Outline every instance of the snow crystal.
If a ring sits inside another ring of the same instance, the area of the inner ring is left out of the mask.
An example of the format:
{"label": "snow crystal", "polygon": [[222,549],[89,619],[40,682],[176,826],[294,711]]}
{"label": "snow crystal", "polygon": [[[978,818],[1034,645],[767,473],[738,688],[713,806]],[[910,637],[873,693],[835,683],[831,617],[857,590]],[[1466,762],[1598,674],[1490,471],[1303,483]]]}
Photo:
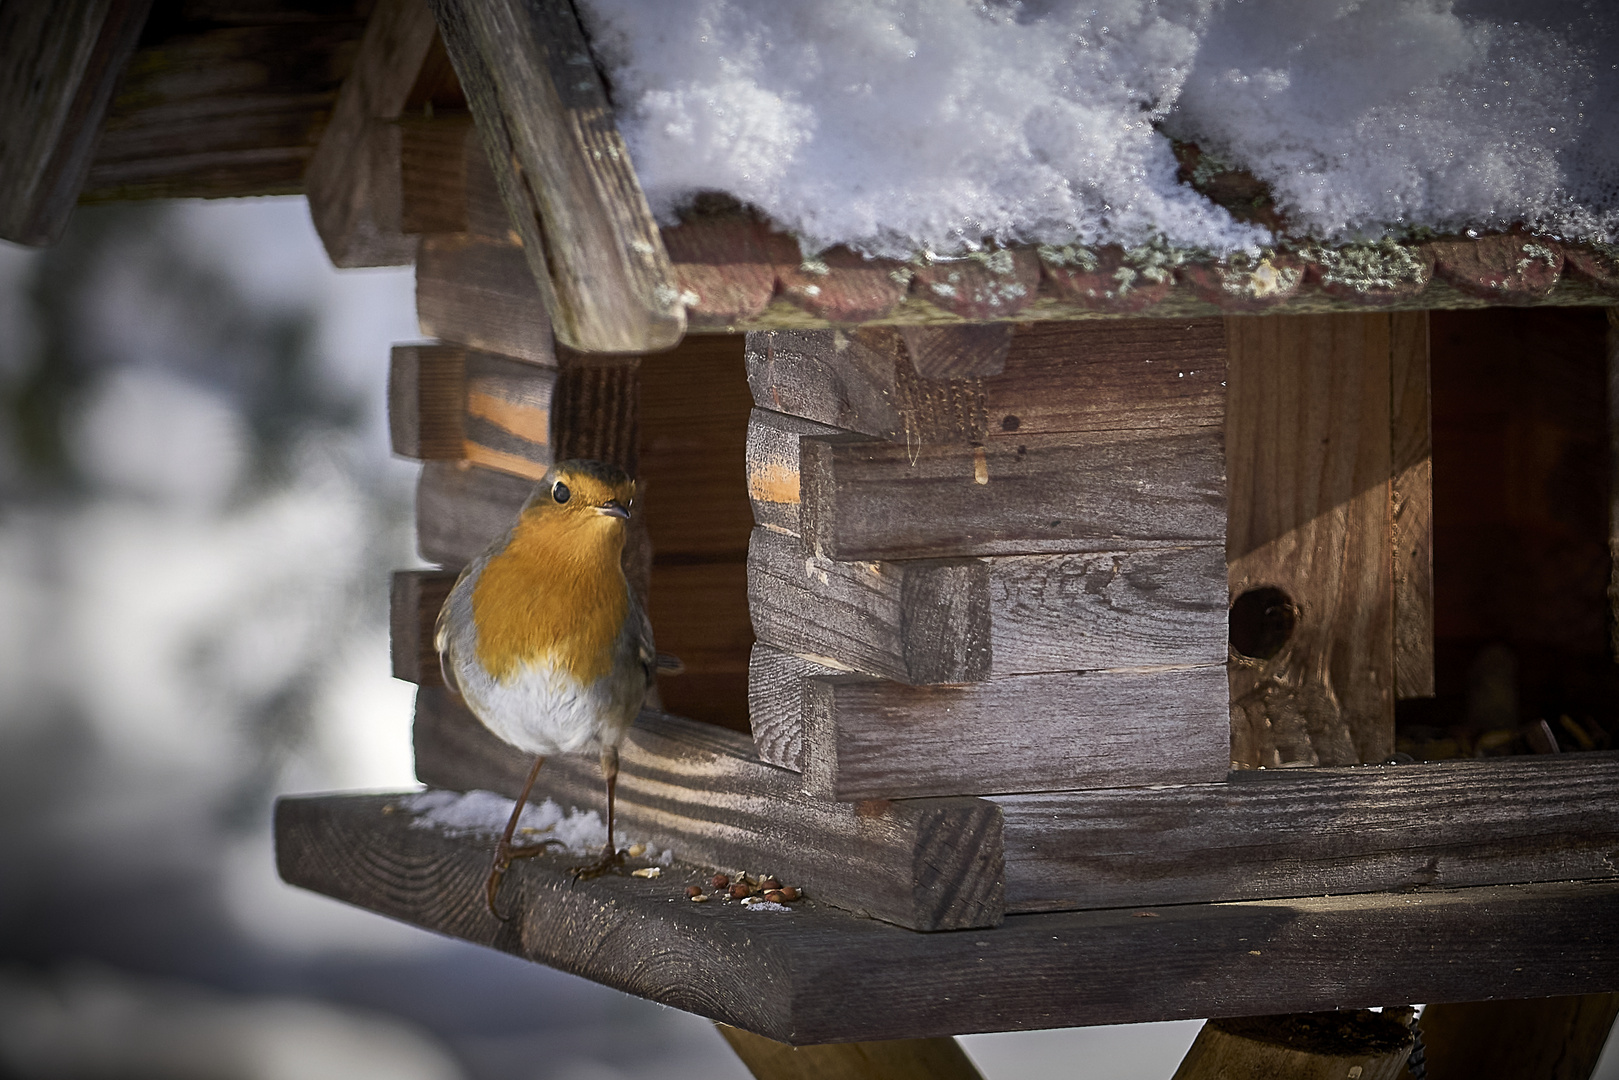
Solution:
{"label": "snow crystal", "polygon": [[[440,828],[449,836],[497,836],[502,832],[514,806],[514,800],[486,791],[477,790],[465,793],[440,790],[429,790],[400,798],[396,803],[400,808],[415,815],[414,826]],[[572,809],[565,813],[554,800],[546,799],[543,803],[526,805],[520,818],[514,842],[533,843],[552,839],[560,841],[564,850],[577,854],[596,855],[607,842],[605,825],[597,812]],[[673,852],[648,846],[641,858],[665,866],[672,864]],[[621,836],[616,838],[621,847],[631,845]]]}
{"label": "snow crystal", "polygon": [[802,237],[808,255],[837,242],[890,257],[974,249],[988,243],[1171,245],[1220,251],[1253,248],[1272,238],[1180,184],[1168,136],[1196,142],[1215,158],[1267,180],[1293,232],[1331,239],[1369,239],[1418,227],[1498,226],[1520,219],[1542,228],[1612,242],[1619,231],[1619,135],[1608,121],[1619,101],[1619,11],[1607,3],[1415,0],[1136,0],[931,3],[926,0],[665,0],[584,0],[585,19],[609,75],[620,123],[654,212],[667,223],[701,190],[727,191]]}

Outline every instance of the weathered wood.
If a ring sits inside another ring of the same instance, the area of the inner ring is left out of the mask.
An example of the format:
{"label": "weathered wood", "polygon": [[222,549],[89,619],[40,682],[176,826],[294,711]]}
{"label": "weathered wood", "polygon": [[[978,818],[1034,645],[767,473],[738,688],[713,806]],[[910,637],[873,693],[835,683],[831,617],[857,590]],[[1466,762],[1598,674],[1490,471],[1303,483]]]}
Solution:
{"label": "weathered wood", "polygon": [[910,447],[857,435],[807,436],[800,439],[801,533],[809,550],[837,560],[919,558],[1112,550],[1151,544],[1169,546],[1223,539],[1225,532],[1225,484],[1221,431],[1216,428],[1195,428],[1184,432],[1100,431],[1064,435],[991,437],[984,446],[944,445]]}
{"label": "weathered wood", "polygon": [[650,530],[654,548],[648,609],[658,651],[679,657],[685,669],[679,674],[660,679],[663,708],[667,712],[748,732],[748,659],[754,636],[746,601],[747,568],[743,562],[658,562],[662,542],[656,532]]}
{"label": "weathered wood", "polygon": [[815,676],[800,681],[804,715],[803,770],[805,790],[841,801],[956,795],[1209,783],[1224,779],[1230,765],[1224,667],[1212,666],[1152,670],[1008,676],[973,685],[913,687],[860,675]]}
{"label": "weathered wood", "polygon": [[802,693],[806,676],[841,674],[842,670],[756,642],[750,653],[748,687],[749,720],[756,752],[763,761],[796,772],[803,772],[804,700]]}
{"label": "weathered wood", "polygon": [[1609,626],[1611,656],[1619,661],[1619,309],[1609,308],[1607,315],[1607,390],[1609,505],[1608,545],[1611,563],[1608,593],[1610,615]]}
{"label": "weathered wood", "polygon": [[1242,1078],[1286,1077],[1290,1080],[1399,1080],[1414,1042],[1410,1029],[1396,1017],[1365,1010],[1210,1020],[1201,1030],[1171,1080],[1238,1080]]}
{"label": "weathered wood", "polygon": [[329,121],[303,178],[314,225],[333,264],[340,267],[404,265],[415,259],[416,239],[403,230],[400,176],[400,129],[395,122],[404,108],[436,33],[433,15],[425,0],[380,0],[372,12],[352,68],[339,93]]}
{"label": "weathered wood", "polygon": [[554,370],[453,345],[401,345],[393,348],[389,384],[389,417],[393,452],[419,460],[460,460],[534,480],[541,478],[552,462],[551,407],[557,374]]}
{"label": "weathered wood", "polygon": [[1395,698],[1433,697],[1434,692],[1433,512],[1431,405],[1429,386],[1427,313],[1402,313],[1391,317],[1391,517],[1394,618],[1393,634]]}
{"label": "weathered wood", "polygon": [[982,1080],[981,1074],[954,1038],[842,1043],[795,1047],[724,1024],[718,1024],[719,1032],[758,1080]]}
{"label": "weathered wood", "polygon": [[[435,113],[430,116],[406,117],[399,120],[401,151],[400,164],[404,226],[407,231],[422,233],[463,233],[512,246],[521,243],[500,197],[485,151],[469,115],[463,112]],[[525,292],[533,288],[524,261],[522,270]]]}
{"label": "weathered wood", "polygon": [[838,430],[827,425],[756,408],[750,415],[745,451],[748,493],[755,523],[759,525],[798,535],[800,527],[801,479],[800,470],[800,437],[809,434],[836,434]]}
{"label": "weathered wood", "polygon": [[1425,1046],[1426,1075],[1433,1080],[1468,1080],[1489,1076],[1511,1077],[1517,1080],[1589,1080],[1619,1015],[1619,993],[1430,1005],[1421,1015],[1420,1026]]}
{"label": "weathered wood", "polygon": [[749,604],[759,638],[788,651],[831,658],[846,667],[915,684],[978,681],[993,675],[1159,665],[1223,663],[1227,653],[1224,550],[1216,545],[1089,554],[843,563],[805,554],[796,538],[772,529],[755,529],[750,546]]}
{"label": "weathered wood", "polygon": [[639,358],[628,356],[602,357],[575,353],[564,348],[558,350],[559,372],[552,396],[551,413],[552,440],[556,459],[587,458],[615,464],[632,476],[638,475],[639,417]]}
{"label": "weathered wood", "polygon": [[1009,323],[964,323],[935,326],[905,326],[896,331],[903,342],[912,368],[922,378],[938,380],[995,376],[1004,371],[1014,334],[1014,326]]}
{"label": "weathered wood", "polygon": [[443,686],[440,663],[434,640],[434,623],[457,577],[457,571],[394,571],[391,579],[390,602],[390,637],[391,669],[393,677],[422,686]]}
{"label": "weathered wood", "polygon": [[1619,840],[1619,753],[1430,762],[1422,765],[1237,772],[1228,783],[1169,788],[995,796],[1005,816],[1008,911],[1151,903],[1167,903],[1578,879],[1619,879],[1612,853]]}
{"label": "weathered wood", "polygon": [[1027,248],[1011,248],[989,253],[975,253],[961,259],[944,259],[911,266],[910,294],[924,297],[930,302],[958,317],[970,320],[1004,318],[1017,314],[1035,300],[1041,279],[1040,265],[1036,252]]}
{"label": "weathered wood", "polygon": [[567,870],[578,857],[542,855],[513,865],[504,894],[515,910],[509,925],[494,920],[480,902],[491,842],[447,837],[396,812],[388,795],[282,799],[276,809],[276,861],[285,880],[441,933],[491,946],[789,1043],[916,1038],[974,1031],[1013,1030],[1371,1006],[1396,1001],[1443,1002],[1490,994],[1520,998],[1591,993],[1619,984],[1619,883],[1562,883],[1358,896],[1009,916],[995,930],[922,935],[820,904],[812,893],[789,913],[746,913],[732,904],[685,902],[684,887],[705,881],[710,870],[671,868],[655,881],[616,875],[577,881]]}
{"label": "weathered wood", "polygon": [[460,568],[511,527],[521,507],[534,489],[533,480],[457,462],[428,461],[423,465],[416,492],[416,525],[418,552],[424,560],[450,568]]}
{"label": "weathered wood", "polygon": [[[1393,593],[1389,503],[1391,315],[1374,314],[1308,318],[1230,318],[1230,414],[1225,441],[1231,488],[1227,550],[1235,648],[1231,670],[1233,760],[1246,767],[1291,764],[1326,765],[1385,760],[1393,751]],[[1245,593],[1280,589],[1293,613],[1291,632],[1255,651],[1244,643]]]}
{"label": "weathered wood", "polygon": [[558,362],[546,310],[527,270],[522,249],[509,243],[486,240],[468,234],[424,235],[417,255],[416,298],[418,321],[423,335],[489,352],[554,367]]}
{"label": "weathered wood", "polygon": [[561,343],[583,352],[642,353],[672,346],[685,332],[684,308],[665,249],[613,118],[611,106],[570,0],[472,2],[468,0],[432,0],[444,41],[485,144],[502,197]]}
{"label": "weathered wood", "polygon": [[1223,424],[1226,335],[1219,319],[1102,321],[1017,324],[1001,372],[981,378],[921,382],[910,367],[901,339],[911,328],[867,327],[852,331],[817,330],[756,332],[749,335],[746,358],[756,406],[904,443],[980,441],[986,433],[1031,435],[1128,428],[1185,428]]}
{"label": "weathered wood", "polygon": [[[758,761],[746,735],[674,717],[643,714],[621,745],[616,811],[624,833],[675,850],[682,859],[715,866],[769,869],[826,902],[917,930],[981,927],[998,923],[1003,912],[1000,814],[985,800],[959,798],[851,805],[812,798],[799,790],[799,776]],[[514,799],[526,777],[530,760],[492,735],[447,691],[424,689],[418,691],[415,730],[416,770],[423,782],[439,787],[494,790]],[[542,769],[534,798],[551,797],[564,806],[598,807],[603,794],[594,755],[554,757]]]}
{"label": "weathered wood", "polygon": [[119,77],[134,50],[152,0],[58,0],[54,3],[14,2],[0,7],[0,238],[30,245],[52,244],[62,233],[85,181],[104,116]]}

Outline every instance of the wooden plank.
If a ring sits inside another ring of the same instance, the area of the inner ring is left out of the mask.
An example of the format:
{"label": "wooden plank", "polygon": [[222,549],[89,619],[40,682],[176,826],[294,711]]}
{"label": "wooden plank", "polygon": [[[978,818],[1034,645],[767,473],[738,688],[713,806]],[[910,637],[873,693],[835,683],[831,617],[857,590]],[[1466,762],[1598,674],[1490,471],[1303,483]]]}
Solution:
{"label": "wooden plank", "polygon": [[665,711],[744,732],[748,732],[748,658],[755,639],[746,604],[747,568],[743,562],[660,563],[657,558],[662,541],[651,529],[654,548],[648,609],[658,650],[679,657],[685,668],[680,674],[658,679]]}
{"label": "wooden plank", "polygon": [[806,676],[842,674],[840,669],[757,642],[750,652],[748,686],[749,719],[756,753],[764,762],[796,772],[803,772],[804,699],[803,688]]}
{"label": "wooden plank", "polygon": [[393,677],[422,686],[443,686],[442,672],[434,639],[435,620],[458,576],[456,571],[411,570],[394,572],[391,579],[390,600],[390,651]]}
{"label": "wooden plank", "polygon": [[720,1023],[719,1031],[757,1080],[982,1080],[981,1074],[954,1038],[843,1043],[795,1047]]}
{"label": "wooden plank", "polygon": [[430,461],[423,465],[416,492],[416,525],[418,552],[424,560],[450,568],[462,567],[511,527],[523,503],[535,488],[531,480],[462,463]]}
{"label": "wooden plank", "polygon": [[493,0],[432,0],[444,41],[494,167],[497,183],[560,342],[582,352],[643,353],[673,346],[685,332],[684,308],[665,249],[614,120],[611,106],[570,0]]}
{"label": "wooden plank", "polygon": [[467,234],[423,236],[417,256],[416,299],[419,326],[425,336],[555,368],[558,362],[546,309],[527,269],[522,249],[509,243],[492,241]]}
{"label": "wooden plank", "polygon": [[1113,550],[1146,545],[1175,546],[1222,539],[1225,534],[1225,481],[1220,428],[1196,428],[1181,432],[1110,430],[1061,435],[990,437],[984,446],[940,445],[910,447],[857,435],[807,436],[800,439],[801,532],[810,550],[834,560],[891,559]]}
{"label": "wooden plank", "polygon": [[615,464],[632,476],[638,476],[639,418],[639,358],[630,356],[606,357],[581,354],[558,348],[559,370],[551,401],[552,440],[556,459],[586,458]]}
{"label": "wooden plank", "polygon": [[1223,322],[1206,318],[1179,321],[1154,319],[1018,324],[1001,372],[981,378],[919,386],[900,342],[904,328],[867,327],[856,330],[764,331],[748,335],[747,364],[757,406],[904,443],[980,440],[985,433],[1034,435],[1091,430],[1212,426],[1224,423],[1225,339]]}
{"label": "wooden plank", "polygon": [[1494,1076],[1556,1080],[1590,1080],[1619,1012],[1619,992],[1522,1000],[1483,1001],[1429,1005],[1419,1020],[1425,1047],[1426,1076],[1434,1080],[1470,1080],[1477,1077]]}
{"label": "wooden plank", "polygon": [[392,352],[389,387],[390,434],[394,453],[418,460],[464,461],[534,480],[540,479],[552,463],[551,406],[557,374],[554,370],[457,346],[425,345],[396,345]]}
{"label": "wooden plank", "polygon": [[102,122],[118,79],[135,48],[152,0],[60,0],[54,3],[9,3],[0,9],[0,175],[0,238],[32,245],[51,244],[61,235],[86,179]]}
{"label": "wooden plank", "polygon": [[[621,746],[616,811],[624,833],[677,851],[683,859],[714,866],[764,868],[801,883],[818,899],[919,931],[989,926],[1001,920],[1000,814],[984,800],[961,798],[853,805],[814,799],[800,791],[798,775],[759,762],[746,735],[679,718],[644,713]],[[425,784],[462,790],[487,788],[515,798],[529,769],[530,759],[493,736],[446,691],[423,689],[418,692],[415,732],[416,770]],[[550,796],[564,806],[599,807],[603,794],[595,757],[563,756],[548,760],[536,788],[536,800]]]}
{"label": "wooden plank", "polygon": [[837,434],[837,429],[819,423],[755,408],[750,415],[745,450],[748,494],[755,522],[759,525],[798,535],[799,531],[801,493],[800,476],[800,436],[808,434]]}
{"label": "wooden plank", "polygon": [[403,230],[400,176],[400,132],[398,120],[437,32],[427,0],[379,0],[371,15],[352,68],[339,93],[329,121],[304,174],[304,185],[313,221],[332,263],[339,267],[406,265],[415,259],[416,239]]}
{"label": "wooden plank", "polygon": [[283,798],[276,807],[276,853],[283,879],[436,932],[490,946],[788,1043],[915,1038],[963,1033],[1363,1007],[1395,1002],[1585,994],[1619,985],[1619,883],[1566,883],[1009,916],[995,930],[922,935],[818,903],[813,893],[789,914],[745,912],[730,904],[684,902],[683,890],[713,871],[672,867],[655,881],[612,874],[582,882],[566,871],[578,858],[542,855],[513,865],[505,892],[516,908],[511,923],[497,923],[480,902],[490,842],[447,837],[388,809],[397,796]]}
{"label": "wooden plank", "polygon": [[1607,314],[1607,406],[1609,458],[1608,464],[1609,498],[1608,544],[1611,564],[1608,594],[1610,617],[1609,622],[1610,654],[1619,661],[1619,309],[1609,308]]}
{"label": "wooden plank", "polygon": [[1396,699],[1434,696],[1433,510],[1431,405],[1428,354],[1428,318],[1425,312],[1397,314],[1391,317],[1391,528],[1393,545],[1392,572],[1394,595],[1394,690]]}
{"label": "wooden plank", "polygon": [[1129,786],[1210,783],[1225,777],[1230,764],[1224,667],[1210,666],[1151,670],[1008,676],[973,685],[913,687],[860,675],[815,676],[802,680],[797,695],[804,708],[803,773],[806,791],[842,801],[971,794],[979,795]]}
{"label": "wooden plank", "polygon": [[[430,116],[403,118],[399,121],[401,149],[400,163],[404,228],[417,233],[461,233],[510,246],[520,246],[521,237],[512,227],[482,144],[469,115],[465,112],[435,113]],[[524,262],[522,295],[536,294]]]}
{"label": "wooden plank", "polygon": [[1619,753],[1591,753],[1352,768],[1239,772],[1228,783],[1170,788],[996,796],[1005,816],[1008,911],[1352,893],[1536,881],[1619,878],[1611,853],[1619,839]]}
{"label": "wooden plank", "polygon": [[933,326],[905,326],[897,329],[912,368],[922,378],[938,380],[982,377],[998,375],[1004,371],[1014,334],[1014,326],[1009,323],[964,323]]}
{"label": "wooden plank", "polygon": [[[1246,767],[1291,764],[1326,765],[1385,760],[1393,751],[1393,593],[1389,501],[1391,317],[1386,314],[1231,319],[1227,323],[1230,340],[1230,414],[1225,441],[1231,488],[1227,557],[1233,606],[1232,759]],[[1245,636],[1258,609],[1291,612],[1291,631],[1256,645]],[[1264,590],[1278,590],[1286,598],[1271,605]]]}
{"label": "wooden plank", "polygon": [[1286,1077],[1290,1080],[1342,1080],[1345,1076],[1363,1080],[1400,1080],[1415,1041],[1408,1026],[1391,1012],[1361,1010],[1210,1020],[1200,1031],[1171,1080],[1230,1080],[1234,1077]]}

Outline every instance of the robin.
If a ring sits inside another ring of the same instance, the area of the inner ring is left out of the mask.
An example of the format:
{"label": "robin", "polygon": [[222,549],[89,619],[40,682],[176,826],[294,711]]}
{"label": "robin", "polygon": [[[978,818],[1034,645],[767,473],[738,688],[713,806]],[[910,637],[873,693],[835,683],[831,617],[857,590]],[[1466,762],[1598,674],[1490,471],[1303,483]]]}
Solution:
{"label": "robin", "polygon": [[623,572],[621,558],[636,491],[635,483],[618,467],[595,461],[568,459],[551,467],[523,506],[513,527],[464,568],[436,619],[435,640],[445,681],[492,734],[536,758],[494,854],[485,890],[489,909],[499,918],[495,903],[501,881],[512,860],[544,850],[545,844],[513,846],[512,836],[543,762],[552,754],[597,751],[606,789],[607,844],[599,861],[574,873],[595,877],[623,860],[614,843],[614,804],[619,744],[642,705],[658,665],[650,622]]}

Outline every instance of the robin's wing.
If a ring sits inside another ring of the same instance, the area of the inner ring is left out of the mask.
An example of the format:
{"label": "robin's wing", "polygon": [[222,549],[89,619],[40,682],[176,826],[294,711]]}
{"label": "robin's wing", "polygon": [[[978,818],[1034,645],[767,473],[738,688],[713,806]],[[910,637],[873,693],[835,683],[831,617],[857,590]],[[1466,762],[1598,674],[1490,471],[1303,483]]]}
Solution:
{"label": "robin's wing", "polygon": [[462,570],[436,617],[434,628],[434,645],[439,657],[439,663],[444,685],[458,696],[463,696],[455,672],[455,664],[452,657],[453,639],[450,626],[450,614],[452,602],[475,567],[480,567],[485,560],[481,558]]}
{"label": "robin's wing", "polygon": [[645,685],[649,688],[654,684],[658,661],[658,656],[655,649],[652,626],[643,606],[633,590],[631,590],[629,619],[634,630],[637,656],[645,674]]}

